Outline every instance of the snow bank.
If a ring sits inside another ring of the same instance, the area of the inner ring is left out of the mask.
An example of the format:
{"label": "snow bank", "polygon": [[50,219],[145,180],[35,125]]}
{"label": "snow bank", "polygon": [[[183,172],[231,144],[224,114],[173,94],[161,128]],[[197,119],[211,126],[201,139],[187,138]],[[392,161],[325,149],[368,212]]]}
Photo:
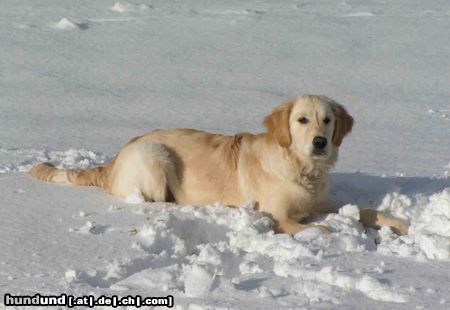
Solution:
{"label": "snow bank", "polygon": [[[394,291],[392,287],[366,275],[355,277],[351,277],[330,268],[312,268],[305,265],[305,259],[320,262],[324,255],[356,251],[362,251],[375,248],[374,238],[366,236],[361,225],[357,221],[354,206],[345,206],[339,214],[328,217],[323,223],[333,224],[336,234],[324,235],[312,229],[297,235],[295,239],[285,235],[274,235],[271,229],[271,220],[252,210],[250,205],[235,209],[230,209],[217,205],[204,207],[186,206],[167,206],[155,209],[149,205],[135,211],[152,219],[150,222],[137,229],[135,247],[146,253],[151,266],[113,283],[112,289],[122,291],[154,289],[154,280],[158,279],[163,291],[175,291],[189,297],[204,297],[214,295],[215,288],[223,286],[236,289],[242,275],[272,274],[281,277],[292,277],[308,283],[310,292],[315,291],[313,300],[323,300],[327,291],[323,287],[336,287],[345,291],[359,291],[375,300],[395,302],[405,302],[408,298]],[[126,269],[133,269],[133,260],[119,268]],[[269,290],[264,293],[270,296],[277,295]]]}
{"label": "snow bank", "polygon": [[[204,207],[186,206],[156,206],[145,204],[134,210],[137,214],[148,217],[150,221],[136,230],[136,240],[132,247],[145,253],[148,265],[134,273],[118,276],[111,289],[121,291],[161,289],[166,292],[174,292],[189,297],[201,297],[214,296],[224,289],[238,290],[243,276],[269,275],[296,279],[302,283],[303,292],[310,302],[333,299],[327,292],[338,289],[343,292],[359,292],[374,300],[401,303],[408,302],[408,293],[369,275],[350,275],[320,262],[326,257],[341,255],[354,252],[371,252],[391,256],[406,256],[421,259],[449,260],[448,245],[450,238],[448,234],[450,202],[450,188],[429,197],[414,200],[395,193],[386,196],[380,208],[411,222],[410,236],[397,237],[386,226],[378,233],[371,229],[367,233],[358,221],[359,215],[358,208],[351,204],[341,208],[339,214],[330,214],[320,223],[333,229],[333,234],[325,235],[313,228],[297,234],[294,239],[286,235],[274,235],[269,219],[252,210],[251,205],[236,209],[231,209],[216,205]],[[122,265],[110,267],[124,270],[136,270],[136,261],[132,260]],[[256,292],[268,297],[277,295],[277,291],[261,288]],[[384,266],[379,266],[373,270],[378,274],[384,274]],[[104,270],[102,274],[111,274],[110,270]]]}

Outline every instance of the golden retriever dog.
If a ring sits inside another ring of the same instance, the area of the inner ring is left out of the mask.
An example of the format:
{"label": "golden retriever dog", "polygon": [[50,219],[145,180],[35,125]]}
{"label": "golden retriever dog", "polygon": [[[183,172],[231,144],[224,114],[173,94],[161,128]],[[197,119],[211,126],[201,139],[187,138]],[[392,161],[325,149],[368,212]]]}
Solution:
{"label": "golden retriever dog", "polygon": [[[234,136],[228,136],[189,129],[156,130],[146,135],[133,138],[112,161],[104,166],[82,171],[57,169],[49,164],[41,164],[31,168],[30,175],[40,180],[57,183],[91,186],[99,186],[109,193],[122,198],[137,191],[148,201],[160,202],[171,201],[180,204],[208,205],[218,202],[227,206],[240,206],[253,201],[256,210],[272,217],[275,232],[293,235],[313,225],[326,233],[332,232],[326,227],[306,223],[315,215],[336,211],[328,201],[328,176],[338,157],[338,149],[353,126],[353,120],[344,107],[327,97],[311,95],[299,97],[278,106],[264,120],[266,132],[258,134],[241,133]],[[398,220],[384,215],[374,210],[361,209],[360,220],[364,225],[377,228],[388,225],[398,234],[407,234],[407,226]]]}

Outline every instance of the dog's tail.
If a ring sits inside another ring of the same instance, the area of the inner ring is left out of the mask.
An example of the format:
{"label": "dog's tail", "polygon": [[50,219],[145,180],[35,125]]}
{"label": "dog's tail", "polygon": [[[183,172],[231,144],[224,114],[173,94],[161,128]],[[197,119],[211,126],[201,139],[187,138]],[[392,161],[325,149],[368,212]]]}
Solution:
{"label": "dog's tail", "polygon": [[107,175],[107,167],[97,167],[92,169],[84,170],[66,170],[58,169],[49,163],[44,163],[33,167],[29,172],[31,176],[39,180],[53,183],[66,184],[70,184],[84,186],[95,186],[104,187]]}

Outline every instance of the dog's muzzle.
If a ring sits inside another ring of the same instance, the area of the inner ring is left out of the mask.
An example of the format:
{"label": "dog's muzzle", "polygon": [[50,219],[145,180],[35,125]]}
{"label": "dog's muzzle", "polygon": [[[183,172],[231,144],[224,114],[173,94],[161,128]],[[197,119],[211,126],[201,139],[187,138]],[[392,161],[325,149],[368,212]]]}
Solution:
{"label": "dog's muzzle", "polygon": [[321,136],[317,136],[315,137],[314,137],[312,142],[313,146],[313,154],[316,155],[324,155],[325,153],[325,151],[324,150],[327,144],[327,138]]}

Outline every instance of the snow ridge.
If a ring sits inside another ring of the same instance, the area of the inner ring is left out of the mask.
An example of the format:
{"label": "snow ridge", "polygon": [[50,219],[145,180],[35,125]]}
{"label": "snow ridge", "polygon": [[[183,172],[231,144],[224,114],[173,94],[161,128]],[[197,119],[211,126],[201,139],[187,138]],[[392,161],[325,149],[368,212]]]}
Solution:
{"label": "snow ridge", "polygon": [[44,149],[9,149],[0,147],[0,159],[13,160],[10,162],[4,163],[0,163],[0,175],[3,174],[17,172],[26,172],[31,169],[34,165],[45,162],[50,162],[59,168],[74,169],[87,169],[110,162],[110,157],[103,154],[83,149],[70,149],[66,151],[55,151]]}

